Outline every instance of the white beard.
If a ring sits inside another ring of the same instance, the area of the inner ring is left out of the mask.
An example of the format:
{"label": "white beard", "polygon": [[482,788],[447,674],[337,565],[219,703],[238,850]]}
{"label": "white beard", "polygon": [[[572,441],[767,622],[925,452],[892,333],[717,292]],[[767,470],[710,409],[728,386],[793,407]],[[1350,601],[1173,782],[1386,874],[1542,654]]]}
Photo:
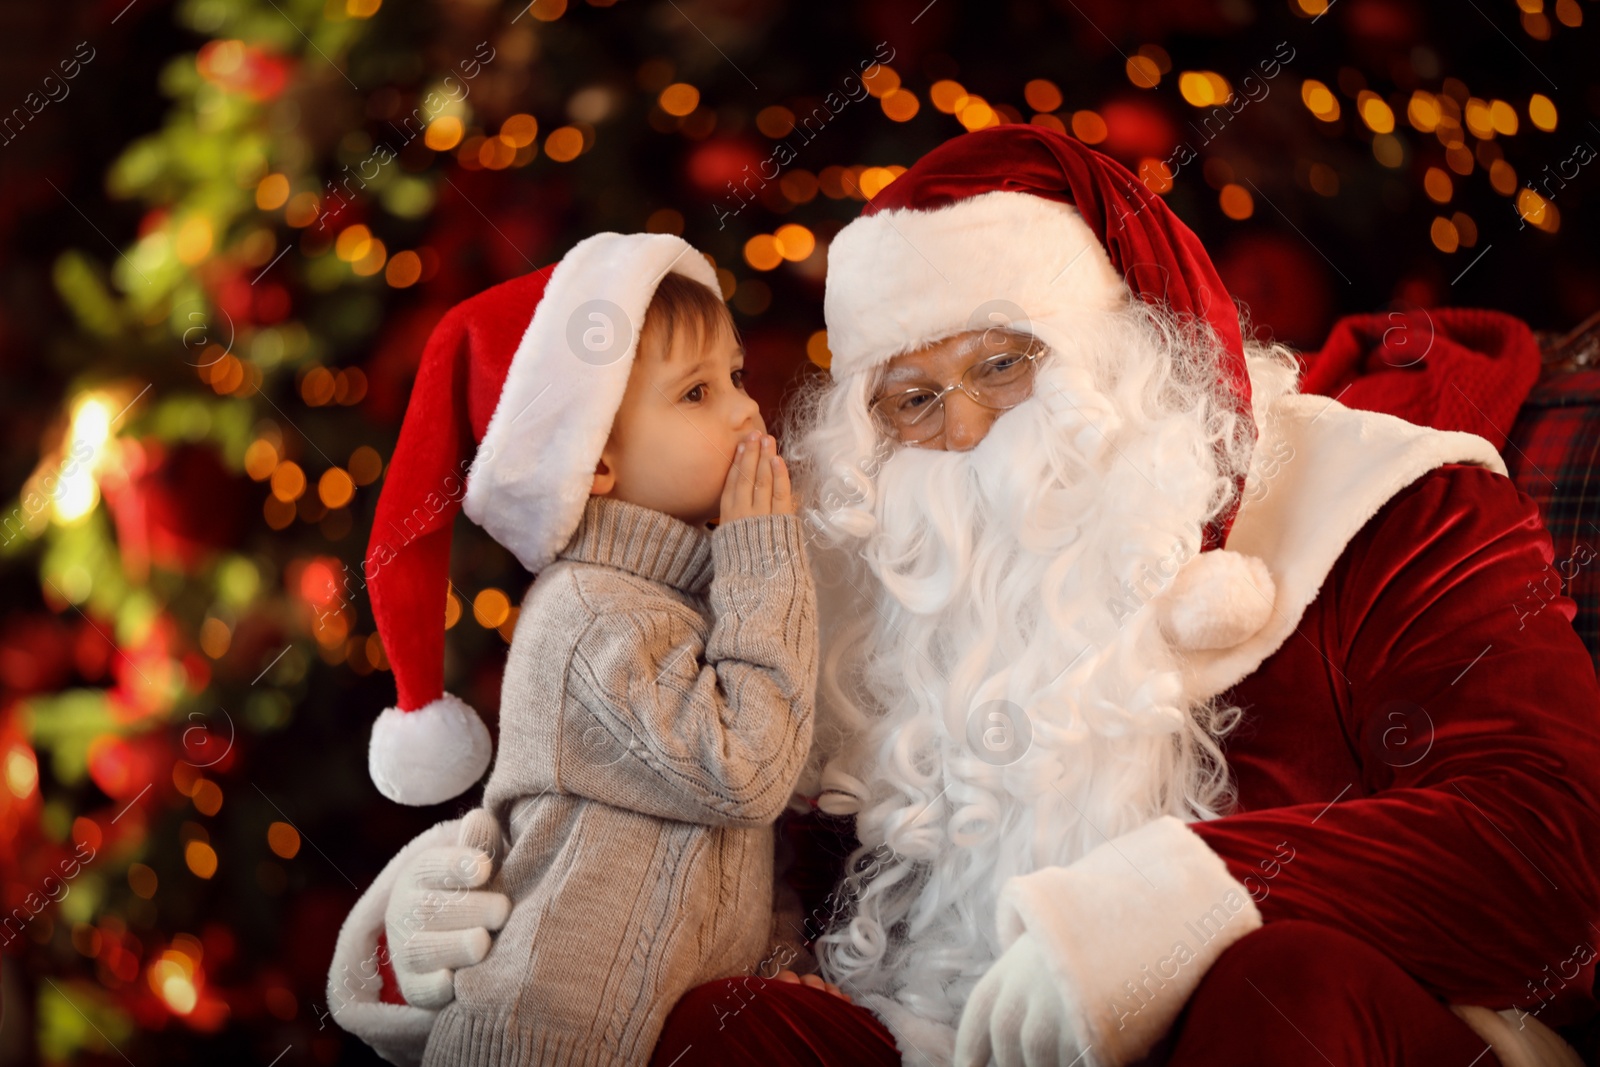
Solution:
{"label": "white beard", "polygon": [[[1032,398],[998,418],[981,444],[965,453],[906,447],[857,466],[868,476],[854,507],[823,508],[811,517],[838,538],[816,554],[824,633],[817,758],[836,810],[856,810],[859,840],[829,933],[817,942],[825,975],[884,1016],[953,1028],[974,985],[1001,951],[994,916],[999,891],[1009,877],[1072,862],[1097,845],[1169,812],[1186,820],[1215,817],[1231,798],[1218,740],[1232,711],[1185,698],[1179,659],[1146,603],[1199,547],[1203,524],[1228,496],[1232,471],[1220,471],[1212,442],[1228,437],[1202,389],[1183,386],[1163,370],[1186,356],[1136,308],[1070,339],[1034,325],[1057,354],[1041,366]],[[839,426],[810,435],[801,453],[837,474]]]}

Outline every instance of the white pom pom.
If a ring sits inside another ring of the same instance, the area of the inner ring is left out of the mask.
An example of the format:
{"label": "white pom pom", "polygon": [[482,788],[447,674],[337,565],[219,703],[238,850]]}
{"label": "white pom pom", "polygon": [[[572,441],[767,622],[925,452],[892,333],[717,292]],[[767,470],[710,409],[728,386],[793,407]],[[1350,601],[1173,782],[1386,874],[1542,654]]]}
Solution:
{"label": "white pom pom", "polygon": [[1277,589],[1266,564],[1260,558],[1216,548],[1193,557],[1179,571],[1163,599],[1162,625],[1171,641],[1184,650],[1207,650],[1234,647],[1259,631],[1271,617]]}
{"label": "white pom pom", "polygon": [[369,774],[381,793],[389,799],[406,805],[423,806],[450,800],[475,784],[489,767],[493,746],[489,731],[475,711],[457,697],[447,693],[419,709],[405,712],[395,706],[385,709],[374,723],[369,750]]}

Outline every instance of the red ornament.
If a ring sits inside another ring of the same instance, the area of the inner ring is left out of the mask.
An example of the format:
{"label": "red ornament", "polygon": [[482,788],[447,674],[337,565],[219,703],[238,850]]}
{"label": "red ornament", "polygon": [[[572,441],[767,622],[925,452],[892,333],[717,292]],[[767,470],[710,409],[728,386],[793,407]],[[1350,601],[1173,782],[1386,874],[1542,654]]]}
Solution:
{"label": "red ornament", "polygon": [[[264,280],[252,285],[252,278],[236,264],[226,263],[203,273],[203,281],[224,323],[234,326],[249,323],[271,324],[287,318],[291,310],[291,298],[287,289],[276,280]],[[222,332],[231,333],[231,329]]]}
{"label": "red ornament", "polygon": [[1410,46],[1422,37],[1422,28],[1417,13],[1389,0],[1351,0],[1349,6],[1341,13],[1352,35],[1370,44],[1391,48]]}
{"label": "red ornament", "polygon": [[74,667],[73,631],[63,622],[54,616],[19,615],[7,623],[0,637],[0,681],[15,695],[57,690],[65,687]]}
{"label": "red ornament", "polygon": [[202,47],[196,57],[196,68],[203,77],[224,90],[241,94],[259,102],[271,100],[282,92],[294,67],[294,62],[288,58],[236,39],[212,40]]}
{"label": "red ornament", "polygon": [[1144,158],[1167,159],[1178,140],[1178,129],[1171,117],[1151,100],[1134,97],[1114,100],[1101,107],[1100,113],[1107,126],[1107,136],[1098,148],[1134,169],[1138,161]]}
{"label": "red ornament", "polygon": [[1315,347],[1327,333],[1333,311],[1328,277],[1314,251],[1294,237],[1268,233],[1243,235],[1229,242],[1214,262],[1230,294],[1247,306],[1259,337],[1268,335],[1298,347]]}
{"label": "red ornament", "polygon": [[88,769],[90,777],[101,791],[115,800],[129,801],[136,797],[148,786],[166,777],[173,756],[164,734],[150,733],[126,738],[108,734],[96,737],[90,743],[88,751]]}
{"label": "red ornament", "polygon": [[[688,159],[687,177],[697,191],[706,196],[729,196],[728,182],[742,191],[744,181],[750,181],[752,191],[775,178],[778,168],[775,162],[769,162],[757,147],[741,138],[724,137],[708,139],[695,148]],[[767,171],[772,173],[763,173],[763,162]]]}
{"label": "red ornament", "polygon": [[102,489],[116,526],[125,567],[133,577],[142,578],[151,564],[188,574],[197,572],[216,552],[238,544],[255,509],[250,482],[225,467],[212,446],[186,443],[168,449],[158,441],[142,441],[143,462],[134,461],[102,478]]}

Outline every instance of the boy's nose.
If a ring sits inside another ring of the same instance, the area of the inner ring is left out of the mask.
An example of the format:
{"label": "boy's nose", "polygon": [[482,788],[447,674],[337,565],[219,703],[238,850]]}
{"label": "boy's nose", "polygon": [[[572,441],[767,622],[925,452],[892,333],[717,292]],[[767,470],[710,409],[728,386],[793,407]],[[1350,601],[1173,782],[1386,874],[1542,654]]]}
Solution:
{"label": "boy's nose", "polygon": [[766,433],[766,427],[759,406],[753,399],[747,396],[741,398],[741,409],[736,417],[736,426],[738,434],[742,436],[751,433]]}

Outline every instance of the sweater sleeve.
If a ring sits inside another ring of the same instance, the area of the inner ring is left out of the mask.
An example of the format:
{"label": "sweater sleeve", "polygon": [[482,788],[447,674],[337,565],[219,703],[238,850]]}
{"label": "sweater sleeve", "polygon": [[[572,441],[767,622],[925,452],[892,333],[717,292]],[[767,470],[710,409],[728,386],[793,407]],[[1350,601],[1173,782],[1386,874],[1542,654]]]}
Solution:
{"label": "sweater sleeve", "polygon": [[[1537,1009],[1543,1022],[1560,1024],[1592,986],[1600,904],[1600,694],[1591,660],[1571,624],[1576,606],[1560,591],[1578,557],[1558,562],[1534,503],[1503,477],[1476,467],[1454,466],[1435,471],[1396,497],[1354,538],[1322,590],[1328,599],[1326,665],[1360,774],[1340,800],[1238,813],[1191,826],[1256,898],[1264,922],[1297,917],[1336,927],[1384,950],[1439,998],[1459,1004]],[[1293,714],[1294,695],[1287,693],[1263,714]]]}
{"label": "sweater sleeve", "polygon": [[713,825],[769,825],[785,809],[811,743],[817,658],[816,606],[800,521],[792,515],[753,516],[720,525],[711,535],[713,574],[709,592],[713,623],[702,645],[700,621],[680,604],[664,600],[599,614],[578,639],[572,659],[570,715],[578,716],[584,743],[581,751],[564,753],[559,765],[564,789],[657,817]]}

